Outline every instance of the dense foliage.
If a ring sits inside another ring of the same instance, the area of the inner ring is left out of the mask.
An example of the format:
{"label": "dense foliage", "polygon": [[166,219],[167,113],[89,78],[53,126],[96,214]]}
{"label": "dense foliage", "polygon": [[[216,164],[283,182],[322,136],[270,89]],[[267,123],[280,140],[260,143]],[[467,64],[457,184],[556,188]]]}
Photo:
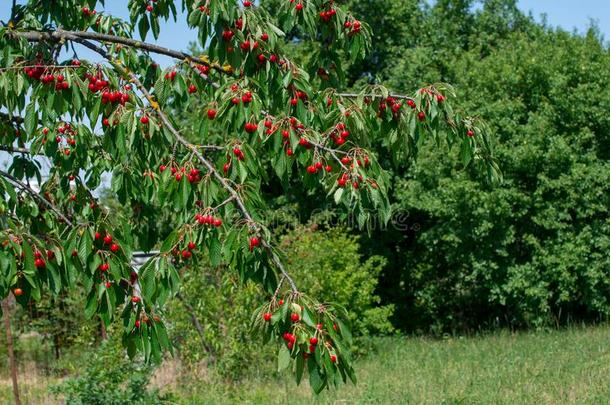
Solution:
{"label": "dense foliage", "polygon": [[610,52],[594,27],[583,37],[537,23],[517,9],[514,0],[488,0],[473,10],[474,1],[438,1],[433,8],[413,0],[410,7],[384,0],[373,2],[353,2],[354,11],[366,17],[378,36],[372,57],[353,68],[353,82],[377,78],[402,88],[436,80],[454,83],[466,107],[486,120],[500,141],[496,151],[506,180],[500,187],[485,187],[477,172],[461,170],[458,156],[451,157],[431,148],[424,149],[416,163],[392,174],[397,185],[391,198],[398,212],[403,212],[409,228],[374,234],[365,244],[371,253],[385,255],[389,260],[381,280],[383,302],[396,304],[395,326],[408,331],[438,332],[459,331],[498,326],[520,327],[564,324],[581,320],[600,320],[610,314],[610,230],[609,121],[610,96],[606,90],[610,75]]}
{"label": "dense foliage", "polygon": [[[306,368],[314,392],[356,377],[350,359],[351,335],[348,310],[303,293],[286,270],[284,254],[276,248],[264,214],[267,200],[262,188],[279,183],[287,194],[296,192],[290,185],[298,178],[298,196],[323,192],[344,210],[351,212],[364,229],[373,218],[385,224],[391,216],[387,162],[405,163],[431,140],[438,145],[456,145],[463,167],[473,162],[493,181],[500,177],[485,124],[452,108],[453,88],[444,84],[428,85],[410,95],[393,95],[382,85],[365,86],[354,93],[340,93],[344,80],[343,57],[354,62],[364,57],[371,46],[369,25],[356,19],[348,9],[323,0],[282,1],[272,15],[249,1],[222,0],[202,3],[194,0],[129,1],[130,22],[96,10],[104,1],[63,0],[50,2],[33,0],[11,6],[11,19],[0,27],[0,95],[2,148],[13,157],[9,170],[0,172],[0,241],[0,299],[12,293],[23,307],[40,300],[45,290],[58,297],[66,290],[83,287],[86,295],[85,318],[98,315],[107,327],[116,318],[123,320],[123,343],[132,358],[140,351],[147,360],[159,360],[172,346],[163,317],[167,301],[178,294],[182,272],[195,271],[204,262],[229,268],[242,279],[260,283],[270,297],[259,309],[251,308],[253,329],[278,347],[278,370],[291,368],[300,383]],[[177,7],[183,7],[188,25],[197,32],[204,54],[197,56],[143,42],[150,36],[158,38],[161,23],[177,15]],[[301,41],[314,44],[315,56],[302,68],[283,51],[287,33],[295,33]],[[108,174],[119,203],[134,210],[129,214],[101,205],[93,192]],[[187,110],[193,103],[206,105],[195,126],[182,127],[171,112]],[[131,267],[132,251],[159,249],[138,271]],[[177,63],[162,71],[152,58],[158,53],[175,58]],[[149,232],[152,225],[171,216],[170,229],[162,234]],[[98,56],[96,61],[78,58],[78,51],[86,48]],[[44,158],[50,165],[47,174],[35,158]],[[358,329],[368,327],[369,320],[359,319]],[[360,282],[346,278],[344,282],[355,286]],[[370,147],[383,147],[383,155]]]}

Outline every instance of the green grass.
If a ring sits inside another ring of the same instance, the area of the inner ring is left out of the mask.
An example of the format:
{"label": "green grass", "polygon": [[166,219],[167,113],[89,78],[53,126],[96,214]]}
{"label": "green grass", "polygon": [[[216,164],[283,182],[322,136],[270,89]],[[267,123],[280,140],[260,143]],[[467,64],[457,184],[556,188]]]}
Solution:
{"label": "green grass", "polygon": [[206,403],[276,403],[305,404],[309,403],[336,404],[526,404],[593,404],[610,403],[610,326],[545,332],[511,334],[501,333],[483,337],[439,340],[406,338],[393,338],[375,339],[377,351],[358,362],[359,385],[345,387],[337,391],[326,391],[315,399],[309,392],[308,387],[295,387],[291,381],[274,382],[252,380],[229,389],[202,387],[204,397],[198,392],[183,403],[199,403],[204,398]]}
{"label": "green grass", "polygon": [[[289,379],[251,379],[239,384],[211,383],[196,379],[191,383],[172,388],[181,404],[225,404],[229,403],[274,404],[448,404],[610,404],[610,325],[588,328],[573,328],[568,330],[511,334],[506,332],[471,338],[454,338],[441,340],[408,338],[379,338],[374,340],[375,351],[357,361],[359,384],[345,386],[338,390],[326,391],[316,398],[310,392],[306,384],[298,387]],[[54,383],[50,380],[30,380],[22,375],[25,403],[54,403],[53,399],[45,395],[44,385]],[[0,381],[0,403],[10,403],[11,397],[9,381]]]}

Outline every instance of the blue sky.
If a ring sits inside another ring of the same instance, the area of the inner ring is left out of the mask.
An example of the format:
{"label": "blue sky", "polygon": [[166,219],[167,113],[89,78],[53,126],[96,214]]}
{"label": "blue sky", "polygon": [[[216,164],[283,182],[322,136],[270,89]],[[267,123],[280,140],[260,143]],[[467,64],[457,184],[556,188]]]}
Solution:
{"label": "blue sky", "polygon": [[541,20],[540,16],[546,13],[548,23],[553,26],[559,26],[567,30],[571,31],[575,29],[582,34],[590,24],[592,20],[598,25],[606,40],[610,38],[610,0],[582,0],[578,1],[568,0],[518,0],[519,7],[524,11],[531,12],[537,20]]}

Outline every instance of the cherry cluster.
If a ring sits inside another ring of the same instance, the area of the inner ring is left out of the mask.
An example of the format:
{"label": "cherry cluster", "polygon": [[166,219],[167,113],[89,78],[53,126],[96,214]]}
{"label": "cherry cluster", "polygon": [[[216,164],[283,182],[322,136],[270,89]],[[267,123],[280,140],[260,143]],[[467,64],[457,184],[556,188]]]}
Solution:
{"label": "cherry cluster", "polygon": [[361,30],[361,22],[357,20],[356,20],[351,21],[349,20],[344,23],[344,28],[349,31],[348,35],[354,35],[358,34]]}
{"label": "cherry cluster", "polygon": [[346,130],[346,126],[344,123],[340,123],[336,125],[336,126],[329,135],[329,136],[337,146],[339,146],[343,145],[346,141],[350,134],[350,132]]}
{"label": "cherry cluster", "polygon": [[[175,167],[173,166],[169,169],[177,182],[180,182],[185,175],[189,183],[194,184],[198,183],[201,179],[201,173],[199,169],[193,168],[187,173],[187,168],[183,167]],[[164,172],[167,168],[167,166],[163,164],[159,166],[159,172]]]}
{"label": "cherry cluster", "polygon": [[213,226],[217,228],[221,226],[223,222],[221,218],[218,218],[211,215],[205,215],[198,213],[196,214],[195,215],[195,219],[199,225],[202,225]]}
{"label": "cherry cluster", "polygon": [[336,14],[336,10],[331,8],[331,9],[324,11],[320,11],[319,15],[321,19],[325,22],[329,22]]}
{"label": "cherry cluster", "polygon": [[55,90],[60,91],[65,90],[70,88],[69,84],[61,73],[55,75],[49,72],[48,68],[42,63],[38,63],[33,67],[25,67],[24,71],[28,77],[36,80],[40,80],[44,84],[55,85]]}

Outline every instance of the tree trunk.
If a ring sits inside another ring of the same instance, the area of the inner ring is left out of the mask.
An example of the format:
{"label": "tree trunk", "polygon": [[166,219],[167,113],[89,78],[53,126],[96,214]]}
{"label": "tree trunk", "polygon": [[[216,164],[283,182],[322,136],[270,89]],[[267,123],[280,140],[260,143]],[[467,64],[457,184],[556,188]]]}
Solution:
{"label": "tree trunk", "polygon": [[107,333],[105,325],[103,320],[100,317],[100,327],[101,337],[102,341],[108,340],[107,339]]}
{"label": "tree trunk", "polygon": [[14,397],[14,401],[15,405],[21,405],[18,384],[18,374],[17,365],[15,357],[13,343],[13,339],[11,331],[10,318],[9,309],[10,311],[9,300],[10,297],[8,297],[2,301],[2,309],[4,316],[4,320],[5,330],[7,342],[7,348],[9,359],[9,365],[11,373],[13,393]]}
{"label": "tree trunk", "polygon": [[214,364],[216,361],[216,357],[213,350],[210,346],[206,344],[203,327],[199,321],[195,312],[194,308],[178,293],[176,297],[184,306],[191,319],[191,323],[192,323],[200,338],[203,350],[208,354],[208,364]]}

